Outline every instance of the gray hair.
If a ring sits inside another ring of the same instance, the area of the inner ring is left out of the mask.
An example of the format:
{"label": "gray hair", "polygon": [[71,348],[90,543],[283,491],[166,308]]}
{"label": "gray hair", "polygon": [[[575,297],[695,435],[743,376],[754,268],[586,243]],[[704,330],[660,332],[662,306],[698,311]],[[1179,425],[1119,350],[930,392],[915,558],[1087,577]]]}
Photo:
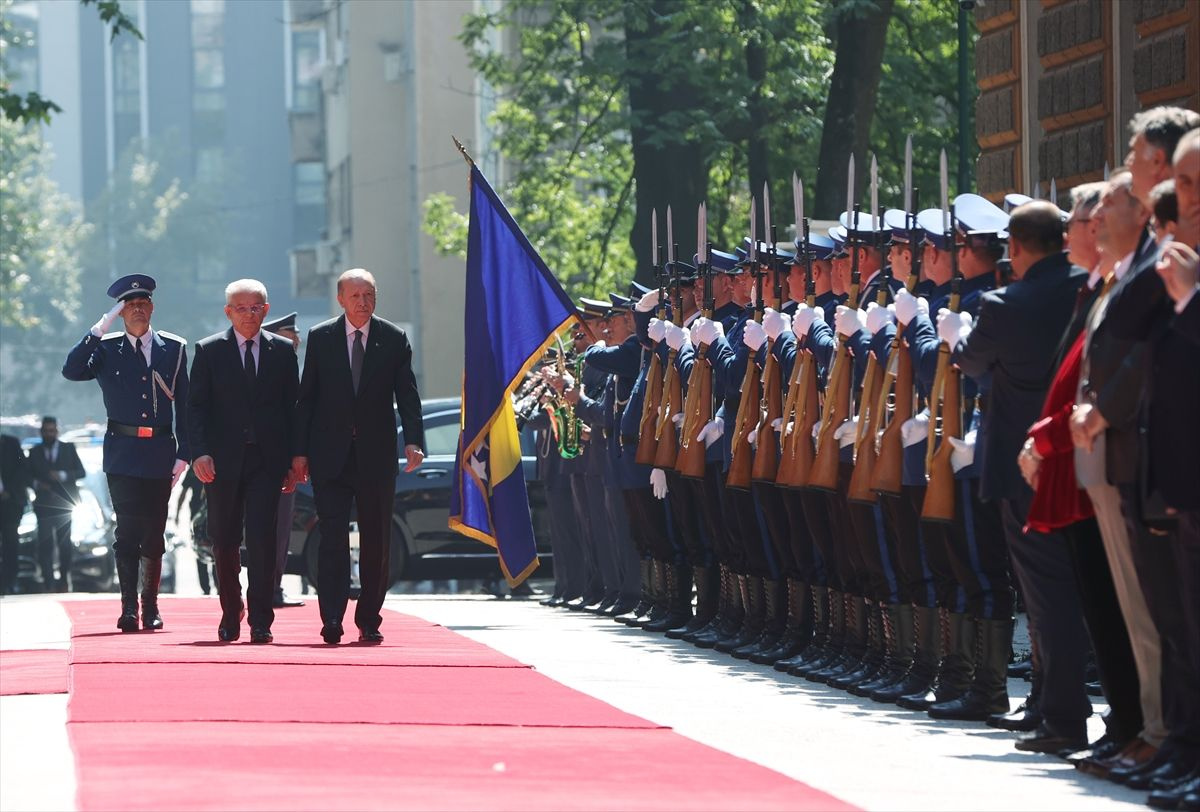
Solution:
{"label": "gray hair", "polygon": [[1089,216],[1099,203],[1107,183],[1103,181],[1098,181],[1076,185],[1071,189],[1070,196],[1072,207],[1071,211],[1072,217],[1084,217]]}
{"label": "gray hair", "polygon": [[356,268],[344,271],[339,277],[337,281],[337,292],[340,293],[344,282],[353,281],[357,281],[364,282],[370,285],[373,290],[377,290],[375,278],[370,272],[362,268]]}
{"label": "gray hair", "polygon": [[1172,163],[1175,150],[1179,141],[1185,133],[1200,126],[1200,113],[1175,106],[1159,106],[1135,114],[1129,124],[1132,136],[1142,135],[1148,144],[1163,151],[1168,164]]}
{"label": "gray hair", "polygon": [[1200,128],[1190,130],[1181,137],[1175,149],[1173,164],[1181,159],[1188,150],[1200,148]]}
{"label": "gray hair", "polygon": [[260,297],[265,304],[268,300],[267,290],[264,284],[257,280],[248,278],[236,280],[228,284],[225,289],[225,294],[226,304],[230,304],[234,296],[240,294],[254,294]]}

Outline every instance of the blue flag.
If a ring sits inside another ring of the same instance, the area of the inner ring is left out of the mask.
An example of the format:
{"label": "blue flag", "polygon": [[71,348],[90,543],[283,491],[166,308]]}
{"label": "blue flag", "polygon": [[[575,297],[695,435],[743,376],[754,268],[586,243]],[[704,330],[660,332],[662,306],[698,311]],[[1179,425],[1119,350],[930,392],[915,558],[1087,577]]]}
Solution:
{"label": "blue flag", "polygon": [[450,528],[496,548],[504,575],[511,587],[518,585],[536,569],[538,561],[522,466],[518,432],[510,394],[563,328],[577,318],[574,306],[478,169],[472,164],[470,175],[471,200],[466,273],[465,316],[465,358],[462,391],[462,422],[451,496]]}

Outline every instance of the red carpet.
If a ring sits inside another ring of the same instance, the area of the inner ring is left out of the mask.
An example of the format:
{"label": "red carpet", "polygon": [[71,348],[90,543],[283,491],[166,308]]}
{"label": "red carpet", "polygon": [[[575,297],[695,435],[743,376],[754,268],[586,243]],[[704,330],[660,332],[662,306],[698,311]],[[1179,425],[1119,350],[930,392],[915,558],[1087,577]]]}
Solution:
{"label": "red carpet", "polygon": [[74,623],[68,732],[77,758],[79,809],[511,809],[516,810],[853,809],[835,798],[782,775],[698,743],[569,688],[452,631],[397,613],[385,612],[384,647],[326,646],[312,642],[319,627],[315,605],[279,611],[273,646],[200,645],[215,636],[215,600],[167,600],[162,608],[168,631],[124,636],[112,629],[118,609],[115,601],[65,603]]}
{"label": "red carpet", "polygon": [[62,694],[68,692],[68,651],[60,649],[38,650],[6,650],[0,653],[0,695],[47,694]]}

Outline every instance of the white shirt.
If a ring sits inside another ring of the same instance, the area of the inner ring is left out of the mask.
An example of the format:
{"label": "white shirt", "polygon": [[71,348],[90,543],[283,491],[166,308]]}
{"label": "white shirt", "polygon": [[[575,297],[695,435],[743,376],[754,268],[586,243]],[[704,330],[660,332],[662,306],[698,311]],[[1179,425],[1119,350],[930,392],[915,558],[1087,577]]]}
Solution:
{"label": "white shirt", "polygon": [[[146,333],[140,337],[142,344],[142,352],[148,368],[151,363],[151,349],[154,339],[154,332],[152,328],[148,328]],[[125,337],[129,343],[131,348],[136,349],[136,342],[140,339],[126,332]]]}
{"label": "white shirt", "polygon": [[370,324],[370,319],[360,328],[355,328],[348,318],[345,320],[346,334],[346,343],[348,355],[352,367],[353,361],[353,347],[355,339],[355,330],[361,331],[362,337],[362,344],[365,356]]}
{"label": "white shirt", "polygon": [[238,348],[239,356],[242,360],[243,366],[245,369],[245,355],[246,345],[249,340],[254,342],[251,352],[254,359],[256,373],[260,368],[260,352],[262,341],[262,333],[261,329],[253,336],[248,339],[235,331],[234,332],[238,342]]}

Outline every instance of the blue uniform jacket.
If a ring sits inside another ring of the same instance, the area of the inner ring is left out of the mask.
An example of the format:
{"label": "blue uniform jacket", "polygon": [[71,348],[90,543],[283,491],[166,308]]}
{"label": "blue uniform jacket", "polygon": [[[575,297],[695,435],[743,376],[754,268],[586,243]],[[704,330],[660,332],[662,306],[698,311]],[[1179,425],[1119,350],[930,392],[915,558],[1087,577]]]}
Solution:
{"label": "blue uniform jacket", "polygon": [[186,410],[188,395],[188,365],[185,340],[170,333],[153,331],[150,367],[146,369],[123,332],[111,333],[99,338],[89,333],[69,352],[62,369],[63,377],[73,381],[98,380],[109,421],[135,427],[174,428],[174,432],[151,437],[125,436],[108,429],[104,437],[103,468],[106,473],[144,478],[170,478],[176,459],[189,460],[191,455],[187,439]]}
{"label": "blue uniform jacket", "polygon": [[585,364],[612,376],[609,386],[611,394],[606,393],[606,407],[609,411],[612,429],[608,434],[607,446],[610,458],[614,461],[617,483],[623,490],[649,486],[650,467],[634,463],[641,412],[641,397],[633,397],[638,384],[644,393],[645,376],[642,350],[639,339],[634,334],[619,345],[611,347],[590,347],[584,354]]}

